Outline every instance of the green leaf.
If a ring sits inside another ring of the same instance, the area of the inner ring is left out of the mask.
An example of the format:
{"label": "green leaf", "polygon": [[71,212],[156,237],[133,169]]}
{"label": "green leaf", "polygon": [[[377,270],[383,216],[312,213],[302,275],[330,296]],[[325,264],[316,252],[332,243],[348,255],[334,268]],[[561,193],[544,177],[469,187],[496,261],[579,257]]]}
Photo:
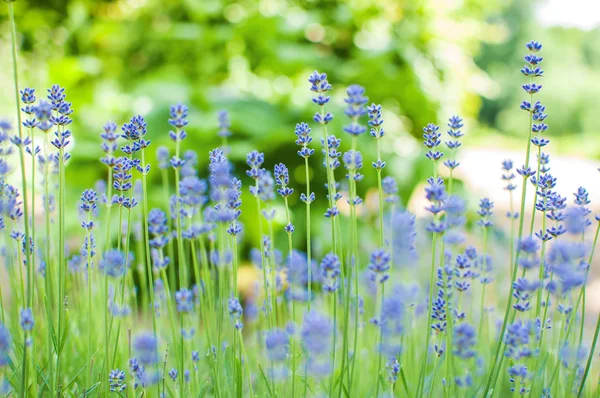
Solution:
{"label": "green leaf", "polygon": [[208,388],[209,383],[208,379],[202,386],[199,392],[198,398],[202,398],[205,394]]}
{"label": "green leaf", "polygon": [[65,390],[69,388],[75,381],[79,376],[88,366],[89,360],[76,374],[69,383],[68,382],[65,388],[64,388]]}
{"label": "green leaf", "polygon": [[407,384],[406,379],[404,372],[403,367],[400,367],[400,378],[404,389],[408,397],[411,398],[412,396],[410,393],[410,391]]}
{"label": "green leaf", "polygon": [[84,391],[82,395],[80,395],[80,398],[85,398],[89,397],[91,393],[95,391],[100,386],[101,382],[97,382],[97,383],[93,385],[89,388]]}
{"label": "green leaf", "polygon": [[350,398],[350,395],[345,384],[342,383],[342,391],[343,391],[346,398]]}
{"label": "green leaf", "polygon": [[69,311],[65,309],[65,328],[63,332],[62,336],[60,340],[60,346],[57,354],[61,354],[63,350],[67,340],[67,338],[69,334],[70,329],[69,318]]}
{"label": "green leaf", "polygon": [[243,386],[243,374],[241,362],[239,357],[236,356],[235,359],[236,372],[237,378],[236,382],[237,386],[236,385],[236,390],[238,393],[238,395],[244,395],[242,394]]}
{"label": "green leaf", "polygon": [[43,383],[41,387],[39,392],[39,396],[44,396],[43,391],[44,393],[45,388],[47,388],[50,392],[51,388],[48,379],[46,378],[42,368],[37,364],[36,365],[37,370],[38,374],[38,378],[39,377],[42,379]]}
{"label": "green leaf", "polygon": [[270,386],[269,381],[260,363],[261,362],[257,362],[259,369],[261,373],[262,377],[269,392],[270,396],[273,396],[273,393]]}

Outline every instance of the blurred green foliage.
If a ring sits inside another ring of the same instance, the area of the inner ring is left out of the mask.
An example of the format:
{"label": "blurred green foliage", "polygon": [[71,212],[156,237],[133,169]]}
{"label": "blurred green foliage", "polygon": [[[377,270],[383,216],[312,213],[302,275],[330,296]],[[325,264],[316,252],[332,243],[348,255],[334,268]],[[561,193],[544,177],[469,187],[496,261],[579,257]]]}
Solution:
{"label": "blurred green foliage", "polygon": [[[232,120],[231,158],[241,176],[245,153],[255,148],[265,152],[268,168],[278,161],[286,161],[297,189],[304,185],[300,159],[295,155],[294,124],[301,121],[310,122],[316,109],[312,103],[307,78],[314,68],[328,73],[335,90],[330,109],[336,116],[330,132],[345,138],[340,127],[346,122],[342,111],[345,86],[354,83],[364,85],[371,100],[384,106],[386,142],[384,155],[388,161],[386,172],[398,176],[402,199],[406,202],[418,182],[429,176],[429,167],[422,156],[421,127],[431,121],[443,125],[452,113],[465,117],[471,135],[496,129],[508,135],[524,135],[518,105],[521,100],[519,71],[524,41],[534,37],[545,43],[546,79],[552,79],[542,95],[551,115],[551,131],[561,134],[596,130],[600,116],[593,108],[600,52],[594,44],[599,33],[560,29],[541,29],[530,22],[533,2],[494,0],[364,0],[334,1],[248,0],[236,1],[214,0],[77,0],[19,0],[15,3],[19,35],[21,84],[36,87],[40,96],[51,83],[63,84],[74,107],[74,155],[66,174],[75,195],[107,173],[98,161],[101,126],[109,119],[121,124],[138,112],[147,118],[152,146],[171,145],[168,140],[168,106],[179,101],[190,105],[189,137],[183,147],[199,152],[201,173],[205,169],[208,151],[220,144],[215,134],[217,109],[229,109]],[[5,88],[0,113],[12,117],[15,108],[12,102],[6,7],[0,7],[0,82]],[[365,156],[366,178],[359,186],[362,196],[374,184],[375,174],[369,166],[374,154],[374,143],[364,135],[359,146]],[[312,180],[320,206],[324,207],[324,173],[320,173],[320,159],[312,158]],[[151,172],[152,183],[159,184],[161,175]],[[315,127],[316,144],[323,133]]]}

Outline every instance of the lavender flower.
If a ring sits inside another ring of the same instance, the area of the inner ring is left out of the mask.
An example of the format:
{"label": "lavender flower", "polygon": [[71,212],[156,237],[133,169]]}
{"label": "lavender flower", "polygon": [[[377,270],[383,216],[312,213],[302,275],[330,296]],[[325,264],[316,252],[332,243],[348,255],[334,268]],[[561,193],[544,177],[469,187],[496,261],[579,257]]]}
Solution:
{"label": "lavender flower", "polygon": [[373,280],[379,283],[384,283],[389,277],[389,273],[391,256],[382,249],[377,249],[371,253],[370,262],[368,267],[371,272],[371,276]]}
{"label": "lavender flower", "polygon": [[364,96],[365,90],[362,86],[356,85],[350,85],[347,90],[347,98],[344,100],[348,105],[345,110],[345,114],[351,119],[351,123],[344,127],[344,131],[352,136],[356,137],[366,132],[367,128],[359,122],[360,118],[366,114],[365,104],[368,102],[368,98]]}
{"label": "lavender flower", "polygon": [[8,329],[5,325],[0,323],[0,368],[9,364],[10,362],[10,358],[9,356],[12,342],[11,341],[11,337],[10,333]]}
{"label": "lavender flower", "polygon": [[123,392],[126,388],[125,379],[125,373],[119,369],[115,369],[110,371],[109,376],[109,381],[110,391],[113,392],[119,393]]}
{"label": "lavender flower", "polygon": [[152,333],[145,332],[137,335],[133,340],[133,349],[137,359],[141,365],[153,365],[157,363],[159,359],[158,352],[158,342]]}
{"label": "lavender flower", "polygon": [[124,254],[120,250],[112,249],[107,251],[102,259],[99,264],[99,268],[107,275],[116,278],[124,276],[126,273],[129,265]]}
{"label": "lavender flower", "polygon": [[193,295],[191,291],[186,288],[183,288],[177,291],[175,295],[175,299],[177,304],[177,312],[187,313],[192,311],[194,306],[193,299]]}
{"label": "lavender flower", "polygon": [[332,253],[328,253],[323,259],[320,266],[321,270],[322,277],[324,278],[323,290],[327,292],[332,293],[336,291],[339,287],[339,283],[338,278],[341,271],[341,264],[337,255]]}
{"label": "lavender flower", "polygon": [[323,106],[329,102],[330,98],[326,93],[333,88],[328,82],[326,74],[315,71],[309,76],[308,80],[311,85],[309,89],[317,95],[312,98],[313,102],[322,108],[322,111],[316,113],[313,119],[316,122],[322,125],[326,125],[333,120],[333,116],[330,112],[325,113]]}
{"label": "lavender flower", "polygon": [[231,298],[228,302],[228,311],[230,316],[234,321],[234,325],[236,329],[241,330],[244,326],[242,322],[243,310],[242,306],[237,298]]}
{"label": "lavender flower", "polygon": [[424,141],[424,145],[430,150],[426,153],[426,157],[434,162],[436,162],[443,157],[443,152],[436,149],[441,143],[441,135],[439,132],[439,126],[431,123],[423,128],[424,133],[423,135]]}
{"label": "lavender flower", "polygon": [[231,126],[231,123],[229,117],[229,112],[225,110],[220,110],[217,115],[219,132],[217,133],[219,137],[228,137],[232,134],[230,130]]}

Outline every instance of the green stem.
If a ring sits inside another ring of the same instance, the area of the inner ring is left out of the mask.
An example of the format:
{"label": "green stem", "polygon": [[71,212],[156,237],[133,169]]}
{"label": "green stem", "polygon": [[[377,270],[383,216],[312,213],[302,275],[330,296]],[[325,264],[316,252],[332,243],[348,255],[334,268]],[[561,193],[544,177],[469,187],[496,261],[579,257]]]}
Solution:
{"label": "green stem", "polygon": [[306,246],[308,281],[308,311],[310,312],[312,297],[312,271],[311,248],[311,213],[310,209],[311,205],[310,194],[311,196],[310,185],[309,167],[308,160],[308,156],[305,159],[305,167],[306,189]]}
{"label": "green stem", "polygon": [[[515,256],[511,278],[507,303],[501,329],[492,362],[492,366],[488,375],[483,397],[487,397],[490,389],[494,387],[500,371],[504,357],[504,351],[501,353],[509,317],[512,313],[513,285],[516,279],[517,273],[517,267],[519,259],[520,251],[517,250]],[[526,200],[527,184],[527,177],[523,177],[522,187],[521,202],[519,217],[519,226],[517,240],[519,243],[523,236],[525,204]],[[529,121],[528,138],[526,148],[525,169],[529,169],[531,146],[531,140],[533,120],[533,114],[530,110]],[[533,95],[530,95],[530,102],[533,107]],[[498,367],[498,372],[495,371]]]}
{"label": "green stem", "polygon": [[[599,333],[600,333],[600,316],[599,314],[597,321],[593,339],[592,344],[588,358],[583,376],[578,391],[578,397],[581,397],[584,390],[585,382],[586,382],[594,355]],[[600,231],[600,222],[598,222],[592,247],[588,264],[591,265],[598,238]],[[585,285],[582,288],[583,291],[585,289]]]}
{"label": "green stem", "polygon": [[[151,263],[151,253],[149,243],[148,221],[147,186],[146,175],[144,171],[142,175],[142,204],[143,222],[145,245],[145,256],[149,290],[151,305],[153,330],[154,338],[158,338],[157,331],[154,291],[154,284]],[[145,171],[146,163],[145,162],[145,149],[141,149],[141,168]],[[160,396],[160,387],[157,383],[157,391]],[[158,364],[157,369],[158,371]]]}
{"label": "green stem", "polygon": [[[183,244],[181,220],[180,188],[180,173],[178,168],[175,168],[175,180],[177,201],[176,206],[177,215],[176,216],[177,241],[178,253],[179,281],[179,286],[187,286],[188,282],[187,277],[187,271],[185,258]],[[176,140],[176,152],[175,156],[179,159],[180,149],[180,141]],[[179,127],[176,132],[179,136]],[[220,255],[224,255],[221,252]]]}
{"label": "green stem", "polygon": [[[167,208],[170,209],[170,205],[169,204],[170,200],[169,189],[169,184],[168,169],[164,168],[166,169],[162,169],[162,184],[164,200],[164,203]],[[169,258],[174,262],[174,250],[173,239],[169,239],[167,247]],[[172,281],[175,281],[175,267],[169,267],[169,276]],[[172,230],[173,225],[171,213],[169,209],[169,216],[167,222],[168,229]]]}
{"label": "green stem", "polygon": [[[21,117],[18,76],[17,50],[16,35],[16,29],[13,2],[7,2],[10,23],[11,45],[11,51],[13,67],[13,76],[15,91],[15,96],[19,137],[22,143],[24,139],[22,122]],[[24,224],[26,248],[28,247],[30,239],[29,222],[29,213],[25,164],[24,145],[19,145],[19,156],[20,162],[23,197]],[[33,275],[33,266],[30,251],[26,249],[26,257],[28,273],[27,278],[27,289],[28,293],[26,301],[28,309],[32,307],[33,291],[32,287]],[[25,388],[27,381],[28,361],[26,345],[25,345],[23,358],[22,369],[21,397],[25,396]]]}
{"label": "green stem", "polygon": [[[292,341],[292,398],[295,397],[295,389],[296,367],[296,345],[295,341]],[[287,235],[288,239],[288,255],[291,261],[293,254],[292,233],[288,231]],[[287,225],[291,225],[291,220],[288,201],[288,197],[284,197],[285,208],[287,221]],[[296,301],[292,296],[292,314],[294,325],[296,321]],[[310,262],[309,264],[309,270],[310,268]]]}
{"label": "green stem", "polygon": [[378,357],[377,361],[378,365],[376,376],[376,392],[375,397],[379,397],[380,380],[381,374],[382,361],[383,341],[383,324],[384,320],[383,318],[384,314],[383,313],[385,297],[385,283],[381,283],[381,300],[379,333]]}
{"label": "green stem", "polygon": [[[484,300],[485,302],[485,288],[487,284],[482,284],[481,297],[481,303],[480,314],[481,314],[479,327],[478,338],[478,345],[480,346],[481,343],[484,343],[483,334],[483,330],[486,318]],[[483,261],[482,268],[482,274],[487,272],[487,246],[488,228],[484,227],[483,230],[483,252],[482,257]]]}
{"label": "green stem", "polygon": [[[88,301],[88,352],[87,356],[88,362],[88,371],[86,375],[86,381],[85,388],[89,388],[90,385],[89,380],[91,376],[92,368],[92,333],[94,328],[92,326],[92,301],[91,266],[91,230],[88,229],[87,234],[88,243],[87,254],[87,279]],[[88,224],[91,219],[91,212],[88,212]]]}

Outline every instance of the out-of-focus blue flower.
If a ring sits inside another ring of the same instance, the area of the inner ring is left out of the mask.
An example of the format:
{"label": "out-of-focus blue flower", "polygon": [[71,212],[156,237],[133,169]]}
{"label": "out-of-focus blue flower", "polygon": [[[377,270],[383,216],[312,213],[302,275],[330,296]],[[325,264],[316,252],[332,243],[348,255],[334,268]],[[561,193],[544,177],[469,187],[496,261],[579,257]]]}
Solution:
{"label": "out-of-focus blue flower", "polygon": [[389,357],[386,363],[386,368],[388,376],[387,379],[390,384],[395,384],[397,380],[398,375],[400,371],[400,364],[396,357],[392,356],[393,357]]}
{"label": "out-of-focus blue flower", "polygon": [[508,370],[509,376],[510,376],[509,380],[511,384],[510,392],[518,392],[519,395],[526,395],[529,391],[525,383],[528,376],[528,372],[527,367],[521,364],[517,364],[519,365],[510,366]]}
{"label": "out-of-focus blue flower", "polygon": [[488,228],[494,225],[490,218],[492,215],[492,210],[494,206],[493,202],[486,198],[482,198],[479,204],[480,209],[478,210],[478,214],[481,218],[477,223],[484,228]]}
{"label": "out-of-focus blue flower", "polygon": [[217,133],[219,137],[228,137],[232,135],[231,130],[230,132],[231,124],[229,117],[229,112],[226,110],[220,110],[217,115],[218,123],[218,129],[219,127],[218,133]]}
{"label": "out-of-focus blue flower", "polygon": [[580,205],[575,207],[570,207],[566,210],[565,215],[565,226],[567,231],[572,234],[583,234],[587,227],[591,225],[591,223],[588,217],[590,211]]}
{"label": "out-of-focus blue flower", "polygon": [[589,267],[586,258],[588,251],[586,245],[581,242],[561,240],[557,240],[550,248],[547,258],[548,267],[554,275],[553,281],[546,286],[548,290],[560,297],[564,296],[572,290],[585,284]]}
{"label": "out-of-focus blue flower", "polygon": [[537,239],[532,236],[522,238],[518,245],[518,250],[522,253],[519,259],[519,265],[523,268],[528,270],[536,267],[540,265],[540,260],[537,254],[540,247]]}
{"label": "out-of-focus blue flower", "polygon": [[107,275],[115,278],[124,276],[126,273],[129,265],[124,253],[116,249],[112,249],[107,251],[104,255],[103,259],[100,260],[99,266],[100,270],[104,272]]}
{"label": "out-of-focus blue flower", "polygon": [[476,354],[474,348],[476,344],[476,335],[475,328],[466,322],[461,322],[453,328],[453,341],[454,355],[464,359],[468,359],[473,358]]}
{"label": "out-of-focus blue flower", "polygon": [[144,332],[137,335],[133,340],[133,350],[138,361],[143,365],[152,365],[157,363],[159,359],[158,350],[158,341],[152,333],[148,332]]}
{"label": "out-of-focus blue flower", "polygon": [[384,193],[385,201],[391,204],[397,203],[399,200],[397,193],[398,193],[398,187],[395,178],[391,177],[392,176],[388,176],[382,179],[382,188]]}
{"label": "out-of-focus blue flower", "polygon": [[537,326],[530,320],[526,321],[518,320],[513,323],[508,325],[506,331],[504,341],[506,345],[505,356],[514,360],[515,362],[525,358],[529,358],[533,355],[533,351],[530,347],[537,337]]}
{"label": "out-of-focus blue flower", "polygon": [[175,299],[177,304],[177,311],[185,313],[193,311],[194,302],[193,304],[193,294],[188,288],[183,288],[177,291],[175,295]]}
{"label": "out-of-focus blue flower", "polygon": [[466,222],[465,214],[466,210],[466,203],[459,195],[450,195],[444,203],[444,209],[446,216],[445,221],[448,226],[448,229],[444,235],[443,239],[446,244],[453,245],[463,244],[466,238],[462,230],[462,228]]}
{"label": "out-of-focus blue flower", "polygon": [[267,355],[270,360],[276,362],[282,362],[286,361],[289,349],[289,338],[288,334],[284,331],[280,329],[276,329],[267,332],[265,339],[265,346],[267,350]]}
{"label": "out-of-focus blue flower", "polygon": [[326,316],[315,311],[310,311],[304,318],[304,323],[301,332],[302,341],[305,348],[311,355],[324,355],[329,353],[331,349],[331,337],[333,332],[333,327],[330,319]]}
{"label": "out-of-focus blue flower", "polygon": [[515,305],[513,303],[513,308],[518,311],[523,312],[529,311],[531,307],[530,301],[533,294],[536,291],[541,287],[539,281],[530,281],[524,278],[518,278],[513,284],[513,295],[516,299]]}
{"label": "out-of-focus blue flower", "polygon": [[320,266],[322,276],[324,280],[323,289],[324,291],[332,293],[336,291],[339,287],[339,277],[341,270],[341,264],[339,260],[338,256],[332,253],[328,253],[323,259]]}
{"label": "out-of-focus blue flower", "polygon": [[167,147],[163,146],[159,146],[156,150],[156,157],[158,164],[159,169],[164,170],[168,169],[170,165],[169,160],[170,155],[169,150]]}
{"label": "out-of-focus blue flower", "polygon": [[9,330],[4,325],[0,323],[0,367],[5,366],[10,363],[10,357],[9,357],[11,346],[11,336]]}
{"label": "out-of-focus blue flower", "polygon": [[346,92],[347,96],[344,100],[348,105],[345,110],[345,114],[351,119],[351,123],[345,126],[344,131],[353,136],[358,136],[366,132],[367,128],[359,122],[360,118],[366,114],[365,104],[368,102],[368,98],[364,96],[365,91],[364,87],[357,85],[350,85]]}
{"label": "out-of-focus blue flower", "polygon": [[370,260],[368,267],[371,272],[371,277],[379,283],[384,283],[389,277],[390,262],[391,258],[390,254],[386,252],[382,249],[376,249],[371,253]]}
{"label": "out-of-focus blue flower", "polygon": [[392,252],[395,265],[412,265],[416,263],[418,256],[416,249],[416,219],[415,215],[409,212],[400,212],[394,214],[391,221],[392,235]]}
{"label": "out-of-focus blue flower", "polygon": [[[443,179],[440,177],[436,178],[430,177],[427,181],[428,185],[425,188],[426,198],[431,204],[425,209],[430,212],[435,216],[444,210],[444,202],[446,201],[447,197]],[[447,224],[443,221],[436,222],[434,219],[426,228],[428,232],[437,233],[443,233],[447,228]]]}
{"label": "out-of-focus blue flower", "polygon": [[152,237],[149,243],[152,248],[162,249],[169,241],[169,231],[167,223],[168,222],[166,214],[162,210],[158,209],[151,209],[148,215],[148,231],[152,236]]}
{"label": "out-of-focus blue flower", "polygon": [[20,310],[20,324],[22,329],[26,332],[28,332],[32,330],[35,324],[32,309],[30,308],[25,308]]}
{"label": "out-of-focus blue flower", "polygon": [[502,171],[503,169],[502,179],[504,182],[505,180],[507,185],[503,188],[509,191],[513,191],[517,186],[513,184],[512,180],[514,180],[515,176],[516,175],[512,172],[513,166],[513,162],[510,160],[504,160],[502,163]]}
{"label": "out-of-focus blue flower", "polygon": [[234,324],[235,328],[239,330],[243,328],[243,324],[241,320],[243,315],[243,308],[237,298],[231,298],[228,302],[228,310],[230,317],[234,320]]}

